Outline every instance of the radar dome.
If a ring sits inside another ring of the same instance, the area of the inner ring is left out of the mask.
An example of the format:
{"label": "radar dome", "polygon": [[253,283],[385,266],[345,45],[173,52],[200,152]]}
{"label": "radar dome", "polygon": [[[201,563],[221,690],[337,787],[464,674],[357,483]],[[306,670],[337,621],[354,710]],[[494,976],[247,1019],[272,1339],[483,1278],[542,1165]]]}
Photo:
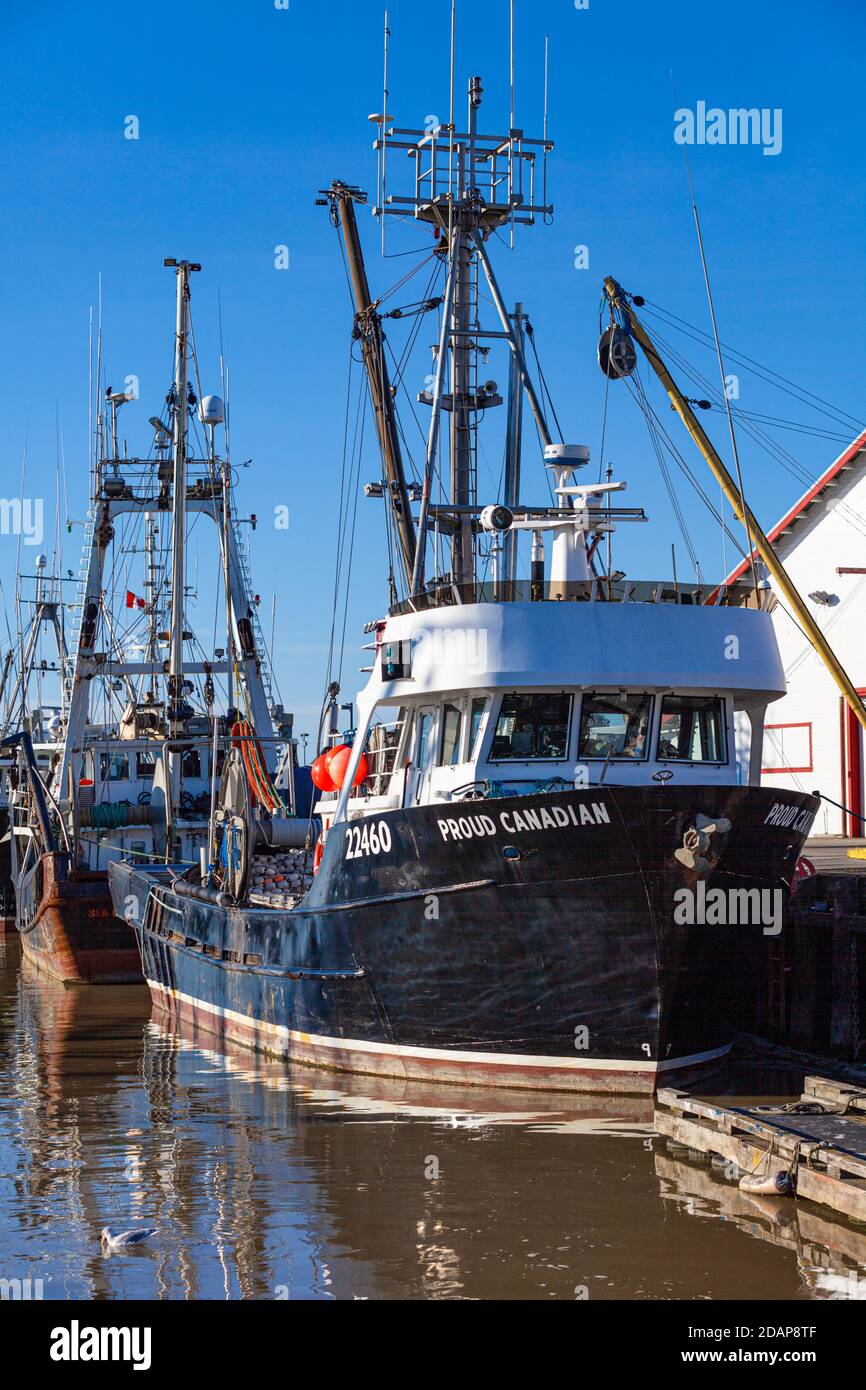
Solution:
{"label": "radar dome", "polygon": [[201,399],[199,410],[200,419],[203,424],[213,426],[224,423],[225,417],[225,408],[223,400],[215,395],[206,395]]}

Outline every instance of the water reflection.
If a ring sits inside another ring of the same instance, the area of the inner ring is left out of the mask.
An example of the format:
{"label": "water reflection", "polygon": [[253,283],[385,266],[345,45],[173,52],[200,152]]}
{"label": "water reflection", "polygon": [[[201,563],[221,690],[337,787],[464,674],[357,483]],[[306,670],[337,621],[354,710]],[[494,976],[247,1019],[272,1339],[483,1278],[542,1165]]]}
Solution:
{"label": "water reflection", "polygon": [[[144,988],[66,989],[17,961],[17,944],[0,941],[0,1278],[42,1278],[45,1298],[659,1298],[789,1298],[825,1296],[861,1264],[854,1232],[789,1207],[775,1216],[702,1169],[680,1163],[660,1147],[648,1101],[440,1088],[287,1067],[152,1017]],[[158,1227],[148,1246],[104,1259],[98,1232],[105,1225]],[[748,1072],[741,1084],[760,1090]]]}
{"label": "water reflection", "polygon": [[679,1157],[659,1147],[654,1158],[662,1199],[675,1204],[694,1219],[732,1223],[750,1237],[792,1253],[803,1281],[816,1297],[839,1299],[866,1299],[866,1229],[835,1219],[829,1211],[784,1197],[776,1198],[743,1192],[708,1161]]}

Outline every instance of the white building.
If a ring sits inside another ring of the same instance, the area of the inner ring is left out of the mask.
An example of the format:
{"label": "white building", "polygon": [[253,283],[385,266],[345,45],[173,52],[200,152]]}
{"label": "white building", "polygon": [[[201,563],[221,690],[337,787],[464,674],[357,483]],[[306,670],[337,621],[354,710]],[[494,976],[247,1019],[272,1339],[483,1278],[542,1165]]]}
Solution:
{"label": "white building", "polygon": [[[768,533],[782,562],[860,695],[866,696],[866,434],[865,430]],[[822,661],[780,600],[772,611],[789,693],[769,706],[765,725],[762,782],[798,791],[818,791],[857,814],[846,814],[825,800],[815,822],[814,835],[863,836],[866,826],[855,816],[865,816],[863,731]],[[728,576],[728,584],[747,573],[747,560]],[[740,761],[748,761],[746,748]]]}

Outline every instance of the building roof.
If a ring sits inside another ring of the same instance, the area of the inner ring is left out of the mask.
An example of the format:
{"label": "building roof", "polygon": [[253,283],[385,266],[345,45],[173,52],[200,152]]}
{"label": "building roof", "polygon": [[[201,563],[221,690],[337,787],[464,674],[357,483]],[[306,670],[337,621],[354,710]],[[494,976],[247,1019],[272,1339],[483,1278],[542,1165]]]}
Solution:
{"label": "building roof", "polygon": [[[816,503],[827,490],[837,486],[842,475],[853,470],[859,473],[866,471],[866,430],[864,430],[839,456],[819,478],[767,533],[768,538],[772,543],[787,537],[803,524]],[[729,586],[745,574],[750,561],[746,556],[726,578],[725,585]]]}

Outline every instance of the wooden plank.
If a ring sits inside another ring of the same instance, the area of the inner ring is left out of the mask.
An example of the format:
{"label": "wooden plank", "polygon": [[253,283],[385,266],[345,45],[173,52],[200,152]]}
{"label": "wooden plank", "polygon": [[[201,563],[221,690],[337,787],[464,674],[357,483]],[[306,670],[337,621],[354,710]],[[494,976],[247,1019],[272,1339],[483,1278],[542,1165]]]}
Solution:
{"label": "wooden plank", "polygon": [[779,1129],[769,1118],[765,1121],[747,1113],[710,1106],[679,1093],[671,1106],[672,1110],[683,1117],[694,1116],[709,1122],[715,1132],[734,1134],[747,1134],[765,1142],[768,1148],[772,1142],[778,1151],[790,1157],[795,1151],[798,1142],[803,1142],[802,1137]]}
{"label": "wooden plank", "polygon": [[866,1179],[852,1179],[842,1180],[802,1164],[797,1169],[797,1194],[799,1198],[812,1201],[820,1205],[830,1207],[855,1220],[866,1222]]}
{"label": "wooden plank", "polygon": [[656,1095],[657,1104],[669,1106],[676,1113],[691,1114],[707,1120],[712,1124],[730,1132],[733,1127],[742,1127],[741,1118],[736,1112],[726,1107],[716,1105],[698,1100],[687,1093],[671,1090],[660,1090]]}
{"label": "wooden plank", "polygon": [[705,1125],[660,1111],[656,1118],[656,1129],[662,1134],[688,1147],[718,1153],[747,1172],[752,1172],[765,1157],[768,1149],[741,1138],[718,1131],[714,1131]]}
{"label": "wooden plank", "polygon": [[[866,1087],[859,1087],[853,1084],[817,1076],[807,1076],[804,1080],[802,1100],[806,1102],[815,1100],[848,1109],[850,1114],[866,1114]],[[866,1129],[864,1129],[864,1152],[866,1152]]]}

